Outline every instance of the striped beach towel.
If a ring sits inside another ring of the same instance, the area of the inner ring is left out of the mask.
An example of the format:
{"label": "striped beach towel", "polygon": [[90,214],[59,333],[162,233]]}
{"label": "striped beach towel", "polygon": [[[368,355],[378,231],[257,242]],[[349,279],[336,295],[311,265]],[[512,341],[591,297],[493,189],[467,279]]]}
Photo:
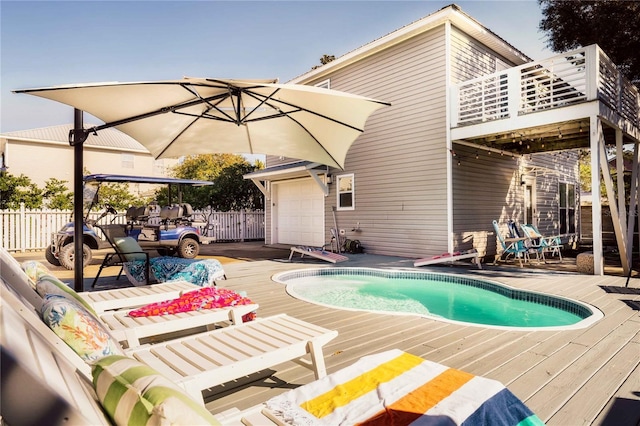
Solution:
{"label": "striped beach towel", "polygon": [[392,350],[378,354],[364,357],[353,365],[318,380],[275,397],[266,402],[266,407],[277,419],[286,423],[300,425],[407,425],[411,424],[466,425],[539,425],[544,424],[524,404],[499,382],[447,367],[398,350]]}

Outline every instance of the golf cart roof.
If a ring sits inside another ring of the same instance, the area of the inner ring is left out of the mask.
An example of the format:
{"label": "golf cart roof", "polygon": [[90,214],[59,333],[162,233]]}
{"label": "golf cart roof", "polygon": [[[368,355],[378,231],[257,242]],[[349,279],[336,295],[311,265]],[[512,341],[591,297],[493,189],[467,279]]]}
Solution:
{"label": "golf cart roof", "polygon": [[110,174],[93,174],[91,175],[86,175],[83,179],[85,183],[94,182],[142,183],[155,184],[178,184],[194,186],[200,186],[213,185],[213,182],[197,180],[162,177],[155,177],[133,176]]}

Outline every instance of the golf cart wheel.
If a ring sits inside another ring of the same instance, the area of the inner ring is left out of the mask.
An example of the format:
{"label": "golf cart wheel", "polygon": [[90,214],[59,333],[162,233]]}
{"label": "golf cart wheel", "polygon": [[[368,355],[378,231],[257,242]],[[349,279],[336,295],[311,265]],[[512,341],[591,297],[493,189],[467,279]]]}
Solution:
{"label": "golf cart wheel", "polygon": [[[75,249],[73,242],[66,245],[60,250],[59,257],[60,264],[69,270],[73,270],[75,265],[74,261]],[[91,250],[89,246],[83,243],[83,266],[87,265],[91,262],[92,258],[92,254]]]}
{"label": "golf cart wheel", "polygon": [[45,253],[45,257],[47,261],[51,264],[55,266],[59,266],[61,265],[59,259],[55,257],[52,251],[52,246],[50,245],[46,248]]}
{"label": "golf cart wheel", "polygon": [[199,242],[191,238],[183,238],[180,242],[177,249],[178,255],[183,258],[189,259],[193,259],[198,255],[199,251]]}

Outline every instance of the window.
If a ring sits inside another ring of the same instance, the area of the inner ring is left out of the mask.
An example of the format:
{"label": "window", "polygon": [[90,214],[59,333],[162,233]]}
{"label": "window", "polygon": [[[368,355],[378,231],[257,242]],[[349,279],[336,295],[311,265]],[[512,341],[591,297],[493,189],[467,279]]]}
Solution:
{"label": "window", "polygon": [[575,185],[561,182],[559,185],[559,210],[560,234],[575,233],[576,231],[576,198]]}
{"label": "window", "polygon": [[122,155],[121,153],[121,164],[122,168],[126,168],[133,169],[134,167],[134,155],[132,154],[127,154],[123,153]]}
{"label": "window", "polygon": [[355,210],[354,189],[354,174],[349,174],[347,175],[343,175],[337,176],[337,210]]}

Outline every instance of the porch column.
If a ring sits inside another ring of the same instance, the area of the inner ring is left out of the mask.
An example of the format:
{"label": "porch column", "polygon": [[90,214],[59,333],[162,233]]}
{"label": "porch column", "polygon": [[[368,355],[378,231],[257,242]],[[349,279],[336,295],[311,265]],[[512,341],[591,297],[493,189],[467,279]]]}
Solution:
{"label": "porch column", "polygon": [[626,212],[624,182],[621,178],[624,172],[624,166],[622,156],[622,132],[618,129],[616,129],[617,152],[619,156],[617,160],[618,185],[622,184],[622,188],[618,187],[618,194],[622,194],[617,197],[614,188],[604,142],[599,145],[601,172],[606,189],[606,193],[609,204],[614,231],[621,261],[624,273],[628,273],[629,269],[627,254],[626,227]]}
{"label": "porch column", "polygon": [[591,176],[592,198],[592,230],[594,263],[594,275],[604,275],[603,258],[602,227],[602,217],[600,183],[600,151],[599,147],[600,143],[604,144],[601,124],[598,116],[590,116],[590,139],[591,161]]}
{"label": "porch column", "polygon": [[632,178],[630,188],[630,202],[628,216],[628,227],[627,231],[628,251],[628,257],[630,268],[633,263],[633,258],[632,256],[634,244],[634,239],[635,225],[640,232],[640,216],[636,211],[639,201],[639,196],[638,191],[640,184],[638,180],[640,177],[640,143],[634,143],[634,152],[632,166]]}

